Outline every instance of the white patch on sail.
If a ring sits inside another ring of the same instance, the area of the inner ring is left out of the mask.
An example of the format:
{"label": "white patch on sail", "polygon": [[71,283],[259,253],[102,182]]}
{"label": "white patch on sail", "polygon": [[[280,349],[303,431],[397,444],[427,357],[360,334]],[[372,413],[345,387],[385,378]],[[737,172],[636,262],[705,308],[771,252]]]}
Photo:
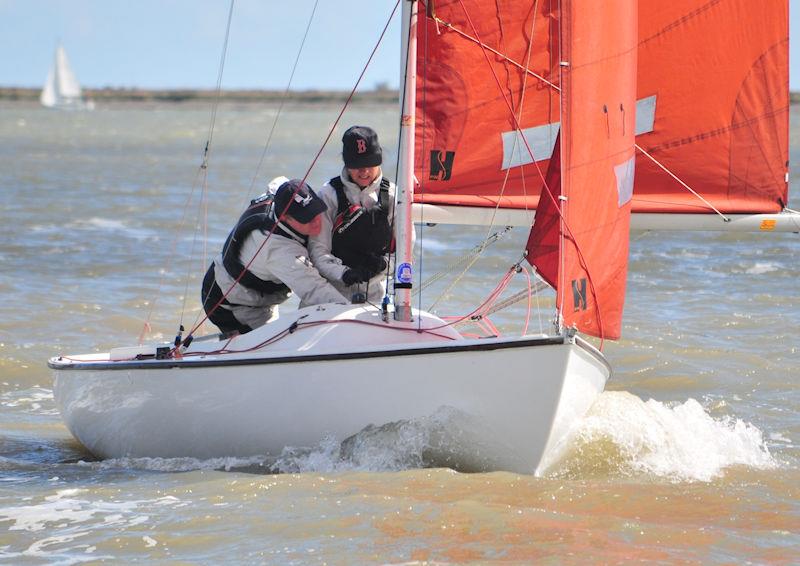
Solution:
{"label": "white patch on sail", "polygon": [[[560,126],[560,121],[549,124],[501,133],[503,148],[503,160],[501,170],[532,163],[531,151],[537,160],[550,159]],[[636,125],[635,134],[639,135],[653,131],[656,107],[656,95],[636,101]]]}
{"label": "white patch on sail", "polygon": [[635,157],[631,157],[630,159],[623,163],[614,167],[617,182],[618,198],[618,206],[622,206],[631,200],[633,191],[635,164]]}
{"label": "white patch on sail", "polygon": [[639,135],[653,131],[656,107],[656,95],[655,95],[638,100],[636,106],[636,124],[635,135]]}
{"label": "white patch on sail", "polygon": [[529,128],[501,133],[503,145],[503,163],[501,169],[505,170],[513,167],[533,163],[534,159],[531,156],[531,151],[537,160],[548,159],[552,154],[553,149],[560,126],[559,122]]}

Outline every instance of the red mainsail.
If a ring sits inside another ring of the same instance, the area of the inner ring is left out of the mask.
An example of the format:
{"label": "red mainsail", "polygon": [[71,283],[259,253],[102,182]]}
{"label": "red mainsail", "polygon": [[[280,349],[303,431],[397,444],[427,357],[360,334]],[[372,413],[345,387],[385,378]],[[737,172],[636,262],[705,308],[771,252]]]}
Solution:
{"label": "red mainsail", "polygon": [[[788,3],[784,0],[639,0],[636,143],[720,211],[730,213],[778,212],[787,201],[788,125]],[[534,209],[538,203],[539,193],[560,126],[558,4],[557,0],[428,0],[428,15],[420,20],[418,58],[416,176],[420,183],[414,201],[437,204]],[[633,212],[712,212],[711,208],[642,153],[637,152]],[[575,1],[575,14],[605,9],[605,2]]]}

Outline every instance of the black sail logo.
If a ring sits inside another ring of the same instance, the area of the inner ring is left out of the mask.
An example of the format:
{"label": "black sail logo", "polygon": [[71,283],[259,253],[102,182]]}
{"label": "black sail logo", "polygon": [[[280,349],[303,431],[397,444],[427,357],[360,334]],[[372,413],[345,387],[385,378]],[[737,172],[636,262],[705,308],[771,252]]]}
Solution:
{"label": "black sail logo", "polygon": [[431,150],[430,157],[430,171],[429,180],[437,180],[446,181],[451,178],[455,152],[453,151]]}
{"label": "black sail logo", "polygon": [[572,288],[574,308],[574,312],[587,309],[587,296],[586,298],[587,280],[583,278],[579,280],[572,280],[571,284]]}

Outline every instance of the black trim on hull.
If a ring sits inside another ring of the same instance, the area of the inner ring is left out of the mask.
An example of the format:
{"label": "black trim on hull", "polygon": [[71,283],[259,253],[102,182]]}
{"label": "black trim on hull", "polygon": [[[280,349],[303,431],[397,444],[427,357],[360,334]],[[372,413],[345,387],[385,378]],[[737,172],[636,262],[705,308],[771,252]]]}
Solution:
{"label": "black trim on hull", "polygon": [[[562,337],[549,337],[507,342],[498,342],[476,343],[435,347],[403,348],[405,349],[316,355],[288,356],[269,358],[259,358],[195,361],[185,359],[181,360],[169,359],[165,360],[101,362],[58,362],[58,358],[48,360],[48,367],[58,371],[74,370],[93,371],[146,369],[150,370],[251,365],[296,363],[337,360],[367,359],[379,357],[396,357],[413,355],[440,354],[468,351],[482,350],[487,351],[532,346],[558,345],[569,343]],[[588,348],[582,344],[576,344],[600,360],[610,369],[609,363],[590,346]]]}

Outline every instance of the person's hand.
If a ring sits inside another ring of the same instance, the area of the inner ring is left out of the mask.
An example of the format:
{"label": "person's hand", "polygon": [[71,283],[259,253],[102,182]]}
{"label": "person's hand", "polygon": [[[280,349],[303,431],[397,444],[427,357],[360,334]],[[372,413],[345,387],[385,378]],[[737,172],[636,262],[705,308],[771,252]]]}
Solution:
{"label": "person's hand", "polygon": [[370,254],[366,256],[363,266],[369,273],[372,277],[386,270],[388,264],[386,260],[383,256],[375,254]]}
{"label": "person's hand", "polygon": [[363,283],[371,279],[369,274],[362,266],[357,268],[349,268],[342,274],[342,281],[345,285],[350,286],[359,283]]}

